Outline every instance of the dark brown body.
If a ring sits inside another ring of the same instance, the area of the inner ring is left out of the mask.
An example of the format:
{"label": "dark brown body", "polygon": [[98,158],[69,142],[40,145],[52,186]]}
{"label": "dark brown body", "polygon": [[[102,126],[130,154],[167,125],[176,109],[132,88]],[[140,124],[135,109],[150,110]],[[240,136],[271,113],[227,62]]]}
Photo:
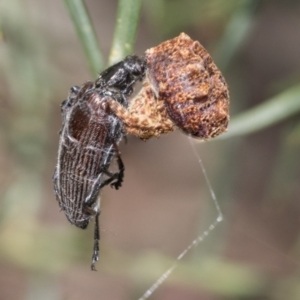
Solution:
{"label": "dark brown body", "polygon": [[[109,113],[107,102],[108,97],[102,95],[94,89],[93,83],[87,82],[82,86],[77,95],[73,96],[72,102],[68,107],[63,110],[63,116],[64,122],[60,137],[58,156],[58,161],[53,178],[55,191],[57,199],[61,208],[65,213],[69,221],[76,226],[82,228],[86,228],[92,216],[96,215],[99,211],[98,195],[101,187],[118,178],[113,174],[109,173],[108,169],[112,159],[117,150],[116,146],[122,138],[122,122],[113,115]],[[122,172],[120,181],[122,181],[123,175]]]}
{"label": "dark brown body", "polygon": [[[95,82],[87,82],[80,88],[74,85],[70,91],[68,98],[61,104],[63,123],[60,136],[57,165],[54,172],[53,179],[55,194],[61,208],[71,223],[80,228],[85,229],[92,217],[95,217],[94,238],[94,244],[91,269],[95,271],[95,264],[99,258],[99,242],[100,238],[99,225],[100,203],[99,195],[102,187],[109,184],[117,190],[121,186],[124,175],[124,166],[117,146],[124,134],[123,124],[121,120],[114,115],[110,109],[108,101],[112,99],[118,102],[121,106],[127,107],[127,97],[132,93],[135,82],[143,80],[145,73],[145,59],[133,55],[127,57],[122,61],[101,72]],[[115,173],[108,171],[113,157],[116,157],[119,170]]]}

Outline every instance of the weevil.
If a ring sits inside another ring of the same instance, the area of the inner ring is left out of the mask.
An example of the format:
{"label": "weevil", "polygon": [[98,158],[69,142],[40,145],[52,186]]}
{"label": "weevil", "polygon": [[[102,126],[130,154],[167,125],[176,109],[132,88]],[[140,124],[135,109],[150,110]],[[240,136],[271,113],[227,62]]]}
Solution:
{"label": "weevil", "polygon": [[[101,73],[95,82],[88,81],[80,87],[76,86],[71,88],[68,98],[61,104],[62,116],[62,127],[60,135],[57,164],[53,176],[54,191],[60,206],[70,223],[85,230],[93,217],[95,218],[94,241],[91,269],[95,271],[95,264],[99,259],[99,242],[100,238],[99,227],[100,203],[99,195],[101,188],[109,184],[117,190],[122,185],[124,174],[124,165],[121,158],[118,144],[125,135],[122,121],[111,112],[109,105],[109,99],[113,99],[127,108],[127,97],[132,93],[135,82],[140,81],[144,78],[145,70],[145,60],[137,56],[128,56],[122,61],[110,67]],[[109,170],[111,162],[115,156],[118,164],[118,172],[113,173]]]}

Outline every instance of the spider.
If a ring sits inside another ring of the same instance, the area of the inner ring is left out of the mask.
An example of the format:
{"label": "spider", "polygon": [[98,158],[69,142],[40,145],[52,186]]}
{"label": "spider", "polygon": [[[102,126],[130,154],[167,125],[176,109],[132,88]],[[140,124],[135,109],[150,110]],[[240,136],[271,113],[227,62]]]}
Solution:
{"label": "spider", "polygon": [[110,109],[124,122],[127,132],[135,135],[144,140],[171,132],[177,127],[190,136],[202,139],[213,138],[227,130],[229,119],[229,96],[228,87],[224,78],[205,49],[198,41],[193,41],[187,34],[183,33],[178,36],[146,51],[147,73],[143,88],[137,96],[131,100],[128,109],[111,99],[109,101]]}
{"label": "spider", "polygon": [[[60,137],[58,153],[58,160],[53,177],[54,189],[59,205],[66,215],[71,224],[83,229],[87,228],[91,218],[95,216],[94,244],[91,269],[95,271],[95,264],[99,258],[99,224],[100,204],[98,199],[101,188],[109,184],[117,190],[121,186],[124,175],[124,166],[117,146],[125,134],[122,121],[113,114],[109,107],[109,100],[113,99],[123,107],[127,107],[127,97],[132,93],[134,83],[143,79],[145,72],[145,61],[137,56],[128,56],[122,61],[103,71],[95,82],[87,82],[80,87],[76,86],[71,88],[68,98],[62,104],[62,128],[60,132]],[[109,171],[110,164],[116,156],[119,170],[115,174]]]}

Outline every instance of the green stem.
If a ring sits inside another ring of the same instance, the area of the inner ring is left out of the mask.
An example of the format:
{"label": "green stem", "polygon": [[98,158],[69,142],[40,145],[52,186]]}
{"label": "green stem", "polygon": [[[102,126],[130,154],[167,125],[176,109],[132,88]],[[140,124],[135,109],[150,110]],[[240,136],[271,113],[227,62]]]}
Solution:
{"label": "green stem", "polygon": [[261,104],[243,113],[241,113],[230,122],[229,128],[227,133],[221,135],[218,139],[230,138],[231,137],[245,135],[261,130],[278,122],[298,113],[299,113],[300,109],[300,85],[295,85],[297,86],[292,87]]}
{"label": "green stem", "polygon": [[142,0],[119,0],[117,18],[115,31],[111,50],[109,58],[109,65],[113,64],[123,59],[126,55],[131,54],[133,50],[133,46],[135,39],[140,12]]}
{"label": "green stem", "polygon": [[77,34],[83,47],[86,58],[87,59],[89,68],[93,75],[96,76],[104,67],[104,61],[102,53],[101,53],[96,35],[88,13],[84,3],[82,0],[64,0],[66,6],[68,10],[73,22],[76,29]]}
{"label": "green stem", "polygon": [[229,66],[231,61],[237,53],[247,37],[249,36],[248,34],[252,27],[253,21],[253,16],[257,10],[258,6],[261,1],[255,0],[248,0],[241,3],[229,21],[221,38],[216,47],[216,49],[213,54],[214,59],[220,69],[224,72]]}

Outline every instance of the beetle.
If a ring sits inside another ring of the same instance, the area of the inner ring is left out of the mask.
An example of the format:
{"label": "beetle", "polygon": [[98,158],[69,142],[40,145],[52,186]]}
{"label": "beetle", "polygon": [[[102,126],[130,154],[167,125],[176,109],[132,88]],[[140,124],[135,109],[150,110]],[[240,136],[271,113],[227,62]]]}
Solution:
{"label": "beetle", "polygon": [[[99,195],[101,188],[109,184],[117,190],[122,185],[124,174],[124,167],[118,147],[119,142],[125,135],[122,121],[111,112],[108,100],[113,99],[122,105],[127,106],[127,97],[132,93],[135,82],[143,80],[145,73],[145,62],[143,58],[134,55],[127,57],[122,61],[110,67],[101,73],[95,82],[88,81],[80,87],[76,86],[72,87],[67,98],[61,105],[62,121],[62,127],[60,135],[57,164],[53,176],[54,191],[60,206],[70,223],[82,229],[86,229],[91,219],[95,216],[94,242],[91,269],[95,271],[95,264],[99,259],[99,242],[100,238],[99,227],[100,203]],[[117,160],[118,171],[113,174],[109,169],[114,156]]]}

